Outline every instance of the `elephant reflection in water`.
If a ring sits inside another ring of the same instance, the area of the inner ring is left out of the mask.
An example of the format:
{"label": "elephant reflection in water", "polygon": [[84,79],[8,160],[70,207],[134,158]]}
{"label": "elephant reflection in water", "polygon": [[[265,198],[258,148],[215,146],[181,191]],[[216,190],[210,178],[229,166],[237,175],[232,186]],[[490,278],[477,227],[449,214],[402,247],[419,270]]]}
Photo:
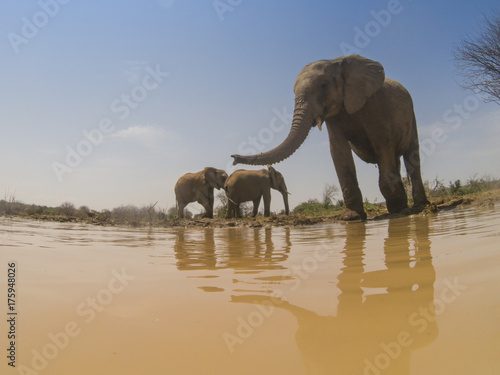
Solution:
{"label": "elephant reflection in water", "polygon": [[[389,232],[384,244],[386,270],[364,272],[364,259],[366,228],[364,223],[353,223],[346,226],[347,235],[343,252],[343,267],[338,277],[338,287],[341,293],[338,299],[337,316],[321,316],[304,308],[292,304],[284,300],[256,295],[232,296],[232,302],[257,303],[266,304],[270,303],[291,313],[296,317],[299,327],[295,337],[308,374],[410,374],[410,359],[412,351],[430,344],[438,336],[438,328],[435,319],[424,321],[418,313],[423,308],[433,312],[435,272],[432,263],[427,217],[417,217],[389,221]],[[371,288],[386,288],[386,294],[368,294],[363,291]],[[409,237],[411,233],[412,219],[414,222],[415,250],[410,249]],[[371,249],[365,249],[369,255]]]}
{"label": "elephant reflection in water", "polygon": [[280,236],[271,228],[231,228],[214,232],[214,228],[206,228],[202,231],[179,228],[177,232],[177,236],[174,247],[175,256],[177,261],[177,269],[182,270],[201,270],[238,269],[253,270],[257,269],[274,270],[284,270],[282,263],[287,260],[291,245],[290,238],[290,228],[282,228],[284,244],[274,245]]}

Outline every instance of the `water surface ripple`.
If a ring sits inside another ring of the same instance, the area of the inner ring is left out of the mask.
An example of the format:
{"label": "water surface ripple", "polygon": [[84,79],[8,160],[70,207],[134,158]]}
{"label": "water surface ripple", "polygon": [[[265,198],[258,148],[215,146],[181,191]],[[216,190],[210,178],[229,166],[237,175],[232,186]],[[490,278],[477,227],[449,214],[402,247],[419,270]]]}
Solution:
{"label": "water surface ripple", "polygon": [[[257,374],[500,374],[500,292],[500,209],[459,209],[436,214],[387,220],[287,228],[121,228],[27,221],[0,217],[1,293],[6,296],[7,262],[16,262],[17,272],[19,336],[17,342],[18,364],[42,374]],[[17,370],[2,364],[2,374],[17,374]]]}

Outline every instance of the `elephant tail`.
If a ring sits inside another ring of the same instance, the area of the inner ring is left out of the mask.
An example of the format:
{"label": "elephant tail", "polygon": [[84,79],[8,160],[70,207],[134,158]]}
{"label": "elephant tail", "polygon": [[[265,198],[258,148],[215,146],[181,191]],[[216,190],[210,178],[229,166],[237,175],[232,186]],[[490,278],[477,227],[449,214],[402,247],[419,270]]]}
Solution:
{"label": "elephant tail", "polygon": [[418,136],[417,126],[415,114],[413,114],[413,118],[411,128],[411,135],[409,143],[407,150],[403,155],[404,160],[407,171],[409,175],[416,169],[420,169],[419,141]]}

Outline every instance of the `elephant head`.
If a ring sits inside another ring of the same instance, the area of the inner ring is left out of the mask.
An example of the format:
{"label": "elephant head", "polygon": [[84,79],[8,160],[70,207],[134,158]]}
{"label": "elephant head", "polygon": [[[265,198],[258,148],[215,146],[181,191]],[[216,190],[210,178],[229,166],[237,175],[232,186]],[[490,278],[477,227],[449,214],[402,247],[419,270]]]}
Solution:
{"label": "elephant head", "polygon": [[352,114],[360,110],[374,93],[382,87],[385,77],[384,69],[380,63],[357,55],[349,55],[330,60],[322,60],[306,65],[299,74],[294,85],[295,105],[291,129],[287,137],[279,146],[267,152],[251,156],[231,155],[234,159],[233,165],[239,163],[255,165],[262,165],[278,163],[292,155],[304,141],[313,126],[318,126],[321,131],[321,124],[327,119],[335,116],[342,111]]}
{"label": "elephant head", "polygon": [[213,168],[214,167],[206,167],[202,172],[201,176],[210,186],[216,189],[220,189],[224,187],[224,184],[228,177],[227,173],[225,171]]}
{"label": "elephant head", "polygon": [[280,172],[276,171],[273,167],[269,165],[268,167],[271,183],[271,188],[278,190],[282,194],[284,202],[286,215],[289,215],[289,210],[288,197],[289,193],[284,178]]}

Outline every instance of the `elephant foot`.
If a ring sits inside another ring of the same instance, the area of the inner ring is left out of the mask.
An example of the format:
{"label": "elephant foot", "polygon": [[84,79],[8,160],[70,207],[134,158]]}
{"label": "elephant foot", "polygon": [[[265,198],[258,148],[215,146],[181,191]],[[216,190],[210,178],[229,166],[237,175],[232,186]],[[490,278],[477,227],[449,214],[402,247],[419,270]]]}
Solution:
{"label": "elephant foot", "polygon": [[427,213],[435,213],[440,211],[436,203],[429,203],[425,205],[421,204],[418,205],[416,204],[415,203],[411,210],[412,212],[412,214],[417,214],[422,212]]}
{"label": "elephant foot", "polygon": [[367,216],[365,212],[363,211],[359,213],[353,210],[346,208],[341,214],[337,216],[337,219],[344,221],[366,220]]}
{"label": "elephant foot", "polygon": [[416,213],[423,211],[428,206],[432,204],[426,199],[425,201],[417,202],[417,201],[413,204],[412,208],[412,212],[418,212]]}
{"label": "elephant foot", "polygon": [[395,200],[389,201],[391,200],[386,200],[387,211],[388,210],[390,214],[394,214],[401,213],[406,210],[408,209],[407,201],[406,196],[404,200]]}

